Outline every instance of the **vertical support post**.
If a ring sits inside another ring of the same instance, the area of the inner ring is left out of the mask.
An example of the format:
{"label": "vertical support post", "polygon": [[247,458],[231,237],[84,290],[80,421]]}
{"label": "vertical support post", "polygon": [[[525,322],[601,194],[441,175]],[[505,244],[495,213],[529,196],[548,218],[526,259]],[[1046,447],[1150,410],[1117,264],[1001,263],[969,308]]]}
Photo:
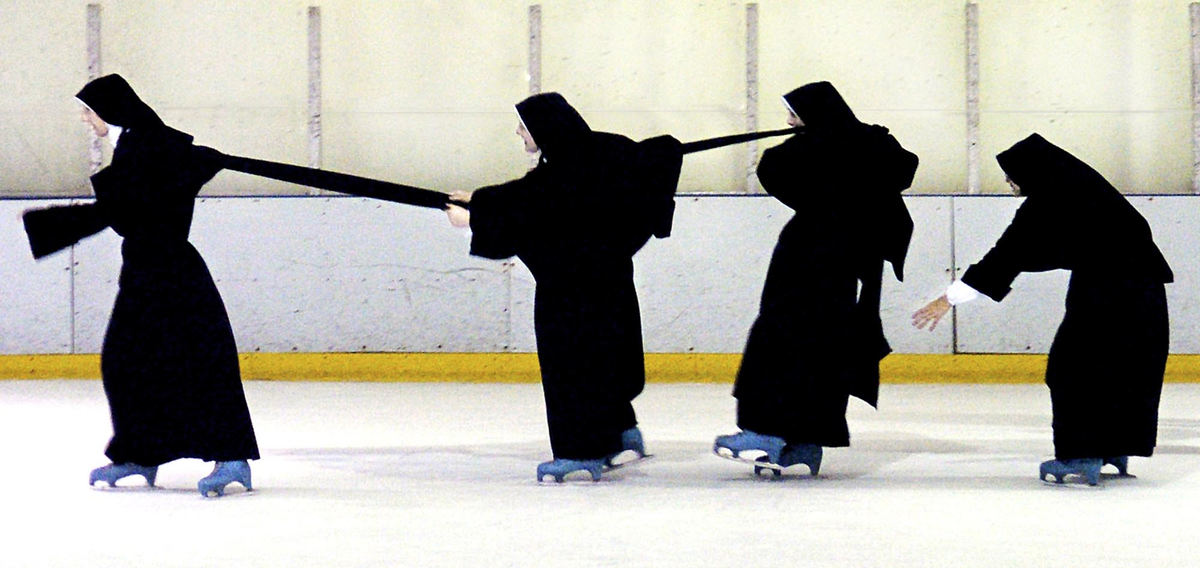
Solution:
{"label": "vertical support post", "polygon": [[[321,55],[321,14],[320,7],[310,6],[307,11],[308,25],[308,144],[308,166],[315,168],[320,168],[322,164],[322,112]],[[318,190],[310,190],[309,194],[316,194]]]}
{"label": "vertical support post", "polygon": [[[967,163],[967,194],[977,194],[981,192],[980,104],[979,27],[979,8],[977,2],[967,2],[965,7],[966,41],[966,107]],[[955,196],[949,199],[950,215],[950,271],[951,281],[958,278],[956,258],[956,227],[955,210],[957,205]],[[950,316],[951,340],[951,353],[959,353],[958,336],[957,308],[952,306]]]}
{"label": "vertical support post", "polygon": [[[746,10],[746,108],[745,115],[747,133],[758,130],[758,3],[746,3]],[[758,146],[757,141],[751,141],[746,146],[747,150],[746,159],[746,173],[743,180],[743,192],[750,193],[755,190],[755,168],[757,160]]]}
{"label": "vertical support post", "polygon": [[[954,281],[959,278],[957,267],[956,255],[957,251],[956,244],[956,220],[957,196],[950,196],[947,200],[949,211],[949,247],[950,251],[949,258],[949,272],[950,280]],[[955,354],[959,353],[958,343],[957,322],[957,307],[952,306],[950,310],[950,316],[949,320],[951,336],[951,353]]]}
{"label": "vertical support post", "polygon": [[1192,98],[1192,129],[1193,163],[1192,192],[1200,195],[1200,3],[1194,2],[1189,5],[1191,40]]}
{"label": "vertical support post", "polygon": [[[101,45],[101,4],[92,3],[86,6],[86,38],[87,76],[89,82],[101,76],[102,72]],[[69,299],[70,312],[69,317],[70,353],[77,353],[77,331],[76,286],[77,264],[75,247],[71,246],[69,253]],[[103,155],[100,138],[89,131],[89,173],[94,174],[102,167]]]}
{"label": "vertical support post", "polygon": [[981,192],[980,172],[981,168],[980,127],[980,92],[979,45],[979,13],[978,4],[974,2],[967,2],[966,7],[966,121],[967,147],[967,193],[976,194]]}
{"label": "vertical support post", "polygon": [[[97,78],[102,74],[101,59],[101,4],[88,4],[86,10],[86,17],[87,73],[89,82]],[[90,138],[89,155],[90,173],[94,174],[100,169],[103,157],[100,139],[93,134],[89,134]]]}
{"label": "vertical support post", "polygon": [[[529,95],[536,95],[542,93],[542,6],[538,4],[531,4],[528,8],[527,16],[528,26],[528,42],[527,71]],[[516,342],[513,335],[514,299],[513,291],[515,262],[507,259],[503,264],[503,269],[505,277],[505,303],[506,307],[503,351],[511,351],[515,349]],[[537,155],[530,155],[529,168],[537,166]]]}
{"label": "vertical support post", "polygon": [[542,13],[540,4],[529,5],[528,16],[528,26],[529,42],[528,61],[529,95],[535,95],[541,93],[542,85],[542,67],[541,63],[542,45],[541,17]]}

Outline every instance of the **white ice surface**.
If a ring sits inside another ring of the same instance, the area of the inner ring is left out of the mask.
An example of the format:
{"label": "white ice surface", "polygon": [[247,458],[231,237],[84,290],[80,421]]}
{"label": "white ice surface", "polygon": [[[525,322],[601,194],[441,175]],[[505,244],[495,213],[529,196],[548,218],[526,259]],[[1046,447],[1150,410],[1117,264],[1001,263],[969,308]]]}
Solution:
{"label": "white ice surface", "polygon": [[1052,454],[1048,395],[1044,386],[883,386],[880,411],[851,402],[852,448],[827,450],[820,477],[810,478],[802,465],[779,480],[753,477],[749,467],[711,455],[713,436],[734,431],[734,404],[727,385],[651,385],[635,403],[652,460],[607,474],[601,483],[537,484],[533,469],[549,456],[540,386],[496,384],[246,383],[263,459],[252,464],[255,492],[201,499],[194,485],[211,467],[193,459],[160,467],[157,489],[146,489],[138,477],[116,490],[88,488],[88,470],[107,462],[102,453],[111,429],[99,381],[0,381],[0,503],[0,567],[150,566],[574,566],[952,566],[957,567],[1200,566],[1200,385],[1167,385],[1162,400],[1158,450],[1152,459],[1131,458],[1132,479],[1108,478],[1097,488],[1043,484],[1036,479],[1037,465]]}

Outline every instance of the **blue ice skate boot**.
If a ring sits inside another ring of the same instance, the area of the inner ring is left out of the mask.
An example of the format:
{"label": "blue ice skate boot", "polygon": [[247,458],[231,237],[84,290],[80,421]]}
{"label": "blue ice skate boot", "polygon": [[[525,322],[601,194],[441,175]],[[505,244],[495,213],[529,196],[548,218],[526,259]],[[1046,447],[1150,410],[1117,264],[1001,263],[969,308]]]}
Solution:
{"label": "blue ice skate boot", "polygon": [[93,486],[99,481],[104,481],[111,487],[115,486],[117,481],[125,477],[136,475],[140,475],[144,477],[148,485],[153,488],[157,471],[157,466],[146,467],[131,463],[125,463],[123,464],[111,464],[92,470],[90,474],[89,485]]}
{"label": "blue ice skate boot", "polygon": [[779,465],[783,468],[798,464],[803,464],[808,466],[813,477],[818,475],[823,455],[823,450],[822,446],[814,444],[797,444],[786,446],[783,451],[780,457]]}
{"label": "blue ice skate boot", "polygon": [[225,486],[233,482],[238,482],[248,491],[252,491],[250,466],[246,460],[239,461],[215,462],[214,471],[198,482],[198,489],[203,497],[220,497],[224,495]]}
{"label": "blue ice skate boot", "polygon": [[590,474],[593,482],[599,481],[605,464],[605,459],[578,460],[570,459],[557,459],[539,464],[537,468],[537,482],[542,482],[546,476],[552,476],[556,482],[562,483],[566,475],[578,471],[585,471]]}
{"label": "blue ice skate boot", "polygon": [[1084,476],[1090,486],[1098,485],[1100,480],[1100,469],[1104,460],[1100,458],[1081,458],[1063,461],[1053,460],[1042,462],[1040,466],[1039,476],[1041,480],[1046,481],[1047,475],[1054,476],[1055,483],[1062,484],[1066,476],[1073,474]]}
{"label": "blue ice skate boot", "polygon": [[[621,436],[622,450],[607,456],[604,460],[604,466],[607,468],[613,468],[645,458],[646,454],[644,446],[644,440],[639,428],[635,427],[624,431]],[[618,462],[616,459],[626,452],[634,452],[636,457]]]}
{"label": "blue ice skate boot", "polygon": [[1117,456],[1113,457],[1109,457],[1103,458],[1103,465],[1114,465],[1117,469],[1120,476],[1129,476],[1128,471],[1128,456]]}
{"label": "blue ice skate boot", "polygon": [[749,430],[744,430],[738,434],[719,436],[715,439],[713,450],[715,454],[721,457],[754,463],[763,463],[776,465],[780,463],[782,452],[787,443],[781,437],[760,434]]}

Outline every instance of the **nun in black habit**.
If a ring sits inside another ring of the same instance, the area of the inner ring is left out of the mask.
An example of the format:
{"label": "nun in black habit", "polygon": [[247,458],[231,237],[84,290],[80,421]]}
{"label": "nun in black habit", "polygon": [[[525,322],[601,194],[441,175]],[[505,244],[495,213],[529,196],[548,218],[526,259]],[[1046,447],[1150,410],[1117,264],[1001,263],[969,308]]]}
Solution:
{"label": "nun in black habit", "polygon": [[1035,133],[996,156],[1015,194],[1027,197],[993,248],[942,295],[914,314],[913,325],[932,329],[952,306],[985,295],[999,302],[1009,293],[1011,284],[1020,273],[1062,269],[1072,271],[1065,302],[1065,313],[1049,351],[1045,380],[1051,395],[1056,459],[1041,463],[1039,477],[1053,476],[1060,484],[1067,475],[1082,474],[1089,484],[1098,484],[1102,465],[1111,464],[1125,475],[1128,455],[1151,456],[1156,443],[1157,415],[1169,345],[1169,326],[1164,284],[1174,281],[1172,271],[1154,242],[1149,224],[1118,191],[1093,168]]}
{"label": "nun in black habit", "polygon": [[160,464],[186,457],[216,462],[213,473],[199,481],[198,488],[204,496],[222,496],[226,485],[236,480],[248,490],[252,487],[248,460],[260,457],[241,382],[235,342],[225,307],[205,263],[188,239],[196,194],[221,168],[216,152],[192,145],[194,137],[166,126],[120,75],[108,75],[89,82],[76,96],[84,104],[83,120],[115,146],[111,163],[90,178],[97,199],[83,210],[97,229],[107,225],[123,238],[119,288],[101,351],[102,380],[111,410],[113,436],[105,453],[113,462],[91,472],[90,483],[104,481],[112,485],[125,476],[140,475],[152,486]]}
{"label": "nun in black habit", "polygon": [[850,445],[845,414],[849,396],[855,396],[874,406],[877,402],[880,360],[891,350],[884,336],[879,311],[884,262],[889,261],[900,280],[913,225],[900,193],[910,186],[919,160],[903,148],[885,127],[860,122],[830,82],[803,85],[784,96],[789,125],[804,127],[800,133],[765,151],[756,171],[765,191],[797,212],[782,231],[770,262],[757,318],[750,331],[733,393],[737,400],[737,424],[742,432],[716,438],[713,451],[719,456],[754,463],[756,474],[770,468],[778,476],[786,466],[804,463],[815,476],[820,468],[823,446],[838,447]]}
{"label": "nun in black habit", "polygon": [[558,93],[546,93],[529,97],[515,106],[521,121],[517,130],[529,153],[541,152],[537,165],[522,178],[470,192],[455,192],[450,199],[469,203],[470,210],[451,204],[447,210],[452,224],[472,229],[471,254],[499,260],[516,256],[528,267],[536,281],[534,321],[553,459],[537,466],[538,481],[549,475],[560,481],[570,472],[585,471],[596,481],[613,459],[630,451],[644,458],[642,438],[631,401],[643,390],[645,378],[639,306],[634,283],[632,257],[651,237],[654,210],[664,204],[643,188],[636,170],[638,144],[620,135],[592,131],[575,109]]}

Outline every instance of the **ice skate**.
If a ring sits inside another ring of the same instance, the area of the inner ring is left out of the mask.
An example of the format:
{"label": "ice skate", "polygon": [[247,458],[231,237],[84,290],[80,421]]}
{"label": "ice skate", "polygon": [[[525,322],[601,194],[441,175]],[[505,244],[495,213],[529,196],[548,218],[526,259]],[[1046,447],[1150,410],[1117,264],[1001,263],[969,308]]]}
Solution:
{"label": "ice skate", "polygon": [[1128,456],[1117,456],[1115,457],[1109,457],[1103,458],[1103,465],[1113,465],[1118,471],[1118,475],[1123,476],[1131,476],[1128,472]]}
{"label": "ice skate", "polygon": [[1046,481],[1047,475],[1053,476],[1056,484],[1062,484],[1067,476],[1073,474],[1085,477],[1088,485],[1095,486],[1099,484],[1100,478],[1100,469],[1104,461],[1099,458],[1081,458],[1063,461],[1053,460],[1042,462],[1040,466],[1039,475],[1041,480]]}
{"label": "ice skate", "polygon": [[771,470],[776,477],[781,477],[783,469],[793,465],[802,464],[807,465],[812,476],[818,475],[823,455],[823,450],[822,446],[811,444],[786,445],[782,452],[778,463],[756,463],[754,472],[757,476],[765,470]]}
{"label": "ice skate", "polygon": [[252,490],[250,466],[247,461],[216,462],[213,472],[198,482],[198,489],[203,497],[220,497],[224,495],[225,487],[232,482],[238,482],[248,491]]}
{"label": "ice skate", "polygon": [[122,464],[109,464],[91,471],[89,481],[89,485],[93,486],[99,481],[104,481],[111,487],[115,487],[117,482],[122,478],[134,475],[139,475],[143,476],[149,486],[153,487],[155,481],[157,470],[157,466],[152,466],[148,467],[130,463]]}
{"label": "ice skate", "polygon": [[649,457],[645,451],[643,437],[639,429],[635,427],[623,432],[621,436],[622,450],[608,456],[604,460],[604,465],[605,469],[616,469],[645,459]]}
{"label": "ice skate", "polygon": [[715,440],[713,450],[716,455],[725,458],[760,465],[770,464],[777,465],[781,462],[781,455],[786,444],[783,438],[761,434],[747,430],[732,435],[718,436]]}
{"label": "ice skate", "polygon": [[539,464],[537,468],[537,482],[543,482],[547,476],[552,476],[556,482],[562,483],[567,475],[580,471],[585,471],[589,473],[593,482],[599,481],[607,459],[576,460],[572,459],[555,459],[555,460]]}

